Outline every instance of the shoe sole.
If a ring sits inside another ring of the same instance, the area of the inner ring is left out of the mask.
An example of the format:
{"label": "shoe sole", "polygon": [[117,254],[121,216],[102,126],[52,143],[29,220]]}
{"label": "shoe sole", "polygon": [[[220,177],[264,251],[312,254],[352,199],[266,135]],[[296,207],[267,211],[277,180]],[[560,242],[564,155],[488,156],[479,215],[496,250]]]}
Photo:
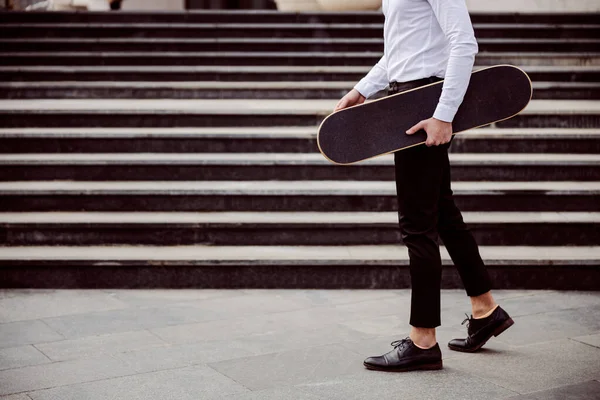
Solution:
{"label": "shoe sole", "polygon": [[471,349],[467,349],[460,347],[453,346],[448,343],[448,347],[452,350],[463,352],[471,352],[469,353],[475,352],[485,345],[485,344],[492,336],[497,337],[507,329],[515,323],[511,317],[504,322],[477,346]]}
{"label": "shoe sole", "polygon": [[373,370],[393,372],[406,372],[418,370],[438,370],[443,368],[442,360],[436,363],[426,364],[410,367],[403,367],[399,368],[389,367],[388,368],[384,367],[380,367],[368,364],[363,361],[363,365],[368,369]]}

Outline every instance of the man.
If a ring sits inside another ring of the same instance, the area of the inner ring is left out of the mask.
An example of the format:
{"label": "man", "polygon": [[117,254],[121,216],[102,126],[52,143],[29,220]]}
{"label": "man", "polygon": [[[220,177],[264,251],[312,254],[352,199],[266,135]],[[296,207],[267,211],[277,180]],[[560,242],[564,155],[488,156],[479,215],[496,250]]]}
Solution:
{"label": "man", "polygon": [[377,63],[336,106],[335,110],[363,103],[365,99],[390,85],[389,95],[444,79],[442,94],[431,118],[419,122],[405,133],[413,134],[422,128],[428,134],[425,144],[394,153],[399,225],[403,240],[408,249],[412,290],[410,318],[411,331],[409,337],[391,343],[394,349],[381,356],[369,357],[363,361],[366,368],[390,371],[404,371],[442,368],[441,352],[437,342],[435,328],[440,325],[440,302],[441,264],[438,237],[442,239],[459,273],[472,304],[472,315],[462,322],[469,322],[466,339],[453,339],[448,343],[449,349],[467,352],[478,351],[490,337],[501,333],[513,324],[512,318],[494,301],[490,291],[491,282],[472,235],[466,226],[452,196],[448,151],[452,138],[452,121],[462,101],[468,85],[478,47],[464,0],[383,0],[382,9],[385,17],[384,28],[384,54]]}

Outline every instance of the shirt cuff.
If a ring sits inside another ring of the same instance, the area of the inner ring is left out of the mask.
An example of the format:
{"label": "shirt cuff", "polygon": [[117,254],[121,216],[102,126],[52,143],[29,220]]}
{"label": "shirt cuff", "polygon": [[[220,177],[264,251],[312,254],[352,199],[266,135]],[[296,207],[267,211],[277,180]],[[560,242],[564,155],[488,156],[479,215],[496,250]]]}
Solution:
{"label": "shirt cuff", "polygon": [[361,79],[354,87],[360,94],[366,98],[368,98],[372,95],[379,91],[380,89],[366,80],[367,79]]}
{"label": "shirt cuff", "polygon": [[439,102],[434,113],[433,117],[439,120],[447,122],[452,122],[453,119],[457,111],[457,108],[452,107],[445,105]]}

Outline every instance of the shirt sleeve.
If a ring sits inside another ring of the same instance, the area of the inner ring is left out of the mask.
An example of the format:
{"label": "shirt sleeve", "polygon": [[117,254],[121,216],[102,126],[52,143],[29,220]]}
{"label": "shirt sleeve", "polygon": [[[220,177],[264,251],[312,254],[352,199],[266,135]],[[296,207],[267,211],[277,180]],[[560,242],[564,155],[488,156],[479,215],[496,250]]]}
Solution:
{"label": "shirt sleeve", "polygon": [[368,74],[361,79],[354,87],[358,92],[366,98],[385,88],[388,84],[387,68],[385,54],[380,59],[368,73]]}
{"label": "shirt sleeve", "polygon": [[427,0],[430,4],[440,26],[450,43],[450,54],[445,76],[441,95],[433,117],[442,121],[451,122],[464,98],[469,82],[478,48],[468,11],[464,0]]}

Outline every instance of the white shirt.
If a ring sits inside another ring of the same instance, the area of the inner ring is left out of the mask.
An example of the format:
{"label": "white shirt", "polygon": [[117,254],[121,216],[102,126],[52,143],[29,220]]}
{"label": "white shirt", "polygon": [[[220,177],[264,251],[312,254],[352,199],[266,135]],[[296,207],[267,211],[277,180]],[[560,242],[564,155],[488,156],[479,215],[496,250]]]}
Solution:
{"label": "white shirt", "polygon": [[354,88],[367,98],[385,87],[392,81],[404,82],[434,76],[445,78],[441,95],[433,117],[448,122],[452,121],[463,99],[469,82],[478,48],[465,0],[382,0],[382,10],[385,17],[383,34],[384,38],[384,54],[368,74],[357,83]]}

